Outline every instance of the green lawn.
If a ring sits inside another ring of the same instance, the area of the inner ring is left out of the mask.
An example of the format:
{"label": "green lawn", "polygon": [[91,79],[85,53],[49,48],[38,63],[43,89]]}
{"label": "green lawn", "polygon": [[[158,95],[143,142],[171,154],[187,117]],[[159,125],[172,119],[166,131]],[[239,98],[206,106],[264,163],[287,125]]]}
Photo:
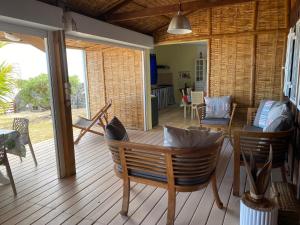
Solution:
{"label": "green lawn", "polygon": [[[28,119],[29,119],[29,128],[30,136],[32,143],[36,143],[53,138],[53,132],[52,119],[50,111],[36,112],[31,112],[28,111],[24,112],[16,113],[4,114],[0,115],[0,129],[12,129],[12,126],[13,118],[20,117],[24,117]],[[76,120],[77,116],[80,115],[85,117],[85,109],[74,109],[73,108],[72,113],[73,120]]]}

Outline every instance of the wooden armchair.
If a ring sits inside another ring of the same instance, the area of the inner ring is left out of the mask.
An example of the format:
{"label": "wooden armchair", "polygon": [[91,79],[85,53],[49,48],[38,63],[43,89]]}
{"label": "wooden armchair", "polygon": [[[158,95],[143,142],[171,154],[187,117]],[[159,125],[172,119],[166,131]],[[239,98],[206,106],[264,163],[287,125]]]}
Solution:
{"label": "wooden armchair", "polygon": [[[291,145],[291,140],[293,133],[293,128],[287,131],[273,132],[266,132],[251,130],[240,130],[234,132],[234,174],[233,193],[235,196],[239,196],[240,182],[240,166],[243,165],[243,160],[241,157],[241,150],[245,153],[246,157],[250,157],[252,153],[258,165],[258,166],[262,166],[268,159],[270,145],[272,145],[273,151],[273,157],[272,168],[281,168],[282,177],[285,182],[286,180],[285,169],[284,164],[288,150]],[[253,123],[257,109],[255,108],[249,108],[247,115],[247,125],[250,127]]]}
{"label": "wooden armchair", "polygon": [[197,109],[198,114],[198,118],[200,125],[200,127],[212,128],[213,129],[222,130],[226,132],[226,133],[230,138],[231,144],[233,144],[231,132],[232,123],[235,112],[237,105],[237,103],[232,103],[231,107],[230,118],[205,118],[206,116],[206,105],[204,104],[198,106],[198,111]]}
{"label": "wooden armchair", "polygon": [[107,140],[109,148],[112,154],[115,172],[117,176],[123,179],[123,201],[121,215],[127,215],[129,206],[130,188],[130,181],[141,183],[167,189],[168,193],[168,201],[167,224],[170,225],[174,224],[174,220],[176,201],[176,191],[183,192],[190,192],[198,190],[206,186],[211,180],[213,193],[218,207],[221,209],[223,205],[219,197],[216,182],[216,167],[224,137],[221,137],[215,144],[210,147],[201,149],[178,149],[160,146],[134,143],[125,141],[115,141]]}

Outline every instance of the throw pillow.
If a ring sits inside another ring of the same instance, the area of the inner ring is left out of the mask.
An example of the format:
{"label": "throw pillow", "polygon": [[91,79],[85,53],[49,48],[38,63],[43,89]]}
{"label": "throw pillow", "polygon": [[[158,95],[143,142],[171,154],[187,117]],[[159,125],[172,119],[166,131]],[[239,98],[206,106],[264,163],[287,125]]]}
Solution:
{"label": "throw pillow", "polygon": [[267,126],[263,129],[263,132],[273,132],[284,131],[289,130],[292,126],[291,120],[284,116],[279,116],[274,120]]}
{"label": "throw pillow", "polygon": [[168,126],[164,126],[164,143],[163,145],[167,147],[186,148],[207,147],[213,144],[222,136],[222,132],[212,132],[208,130],[190,130],[178,128]]}
{"label": "throw pillow", "polygon": [[281,102],[276,102],[272,107],[268,114],[266,125],[263,130],[265,132],[272,132],[288,130],[292,125],[292,115],[288,107],[285,103]]}
{"label": "throw pillow", "polygon": [[127,132],[125,128],[121,122],[117,117],[113,117],[113,119],[106,125],[105,132],[107,138],[109,139],[121,141],[129,141],[129,138]]}
{"label": "throw pillow", "polygon": [[231,97],[229,96],[223,96],[221,97],[204,97],[206,108],[206,114],[205,118],[230,118],[231,102]]}
{"label": "throw pillow", "polygon": [[260,103],[259,107],[257,111],[253,125],[257,127],[264,128],[266,125],[268,114],[271,109],[271,108],[275,102],[276,101],[270,100],[262,100]]}

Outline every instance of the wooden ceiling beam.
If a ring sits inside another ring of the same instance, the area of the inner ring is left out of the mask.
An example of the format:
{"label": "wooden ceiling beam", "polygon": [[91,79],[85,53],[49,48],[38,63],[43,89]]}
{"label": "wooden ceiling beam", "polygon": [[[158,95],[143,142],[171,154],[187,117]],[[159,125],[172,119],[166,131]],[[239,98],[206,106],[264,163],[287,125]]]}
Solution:
{"label": "wooden ceiling beam", "polygon": [[100,15],[99,18],[104,18],[104,19],[108,16],[119,10],[121,8],[126,6],[130,3],[134,1],[132,0],[122,0],[116,4],[109,9],[108,11],[103,14]]}
{"label": "wooden ceiling beam", "polygon": [[[164,15],[177,12],[179,9],[179,5],[177,4],[174,4],[170,5],[162,6],[158,7],[148,8],[142,10],[123,13],[121,13],[106,15],[105,19],[110,22],[114,22],[132,20],[144,18]],[[254,0],[220,0],[216,1],[206,0],[201,1],[197,0],[199,1],[185,2],[181,3],[181,7],[182,11],[188,11],[198,9],[210,8],[222,6],[227,5],[243,3],[252,1],[256,1]]]}

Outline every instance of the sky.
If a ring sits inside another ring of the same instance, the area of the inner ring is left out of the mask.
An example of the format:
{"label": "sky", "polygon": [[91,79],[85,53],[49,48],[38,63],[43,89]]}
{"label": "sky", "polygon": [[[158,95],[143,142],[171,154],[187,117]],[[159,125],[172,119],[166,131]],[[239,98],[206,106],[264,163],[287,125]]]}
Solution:
{"label": "sky", "polygon": [[[4,61],[9,64],[12,64],[17,77],[21,79],[28,79],[36,76],[42,73],[47,73],[47,65],[46,54],[42,51],[32,46],[27,44],[12,43],[0,48],[0,64]],[[67,55],[68,67],[69,75],[78,75],[81,81],[83,81],[84,74],[84,70],[83,51],[75,49],[67,49]]]}

